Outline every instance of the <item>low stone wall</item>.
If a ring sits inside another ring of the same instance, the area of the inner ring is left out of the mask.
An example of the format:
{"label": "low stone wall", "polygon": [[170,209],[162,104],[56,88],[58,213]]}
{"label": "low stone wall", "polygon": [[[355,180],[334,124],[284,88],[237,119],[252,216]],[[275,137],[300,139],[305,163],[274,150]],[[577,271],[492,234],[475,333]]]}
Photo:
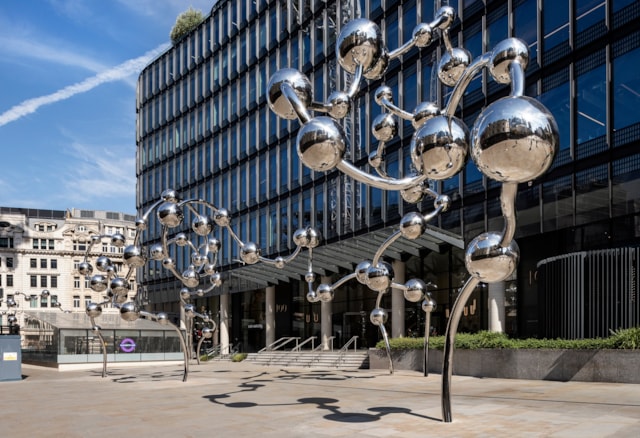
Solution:
{"label": "low stone wall", "polygon": [[[640,384],[640,350],[600,350],[488,349],[468,350],[458,349],[453,352],[453,375],[513,379],[568,381],[580,381]],[[423,371],[422,350],[391,351],[395,370]],[[388,360],[385,350],[369,349],[370,369],[388,369]],[[441,374],[443,359],[443,350],[429,350],[429,373]]]}

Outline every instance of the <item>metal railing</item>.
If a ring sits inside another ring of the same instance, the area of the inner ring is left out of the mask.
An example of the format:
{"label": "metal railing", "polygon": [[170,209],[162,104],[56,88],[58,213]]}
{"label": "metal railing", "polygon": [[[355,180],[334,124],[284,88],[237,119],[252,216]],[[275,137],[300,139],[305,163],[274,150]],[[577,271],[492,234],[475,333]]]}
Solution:
{"label": "metal railing", "polygon": [[258,354],[262,353],[266,351],[274,351],[284,347],[286,345],[293,341],[297,342],[296,343],[296,347],[298,346],[298,342],[300,339],[300,337],[284,337],[277,340],[271,344],[262,349],[258,351]]}
{"label": "metal railing", "polygon": [[311,336],[313,337],[310,337],[301,343],[297,345],[291,350],[292,352],[296,351],[300,351],[302,347],[310,342],[311,342],[311,349],[314,350],[315,350],[314,345],[314,343],[317,338],[316,336]]}
{"label": "metal railing", "polygon": [[[329,341],[330,341],[330,351],[333,351],[334,349],[333,340],[334,342],[335,336],[332,336],[326,339]],[[324,346],[323,343],[321,343],[312,351],[317,351],[322,350],[323,346]]]}
{"label": "metal railing", "polygon": [[357,351],[357,342],[358,336],[354,336],[340,349],[339,354],[339,356],[335,363],[335,367],[341,366],[340,365],[344,359],[344,356],[347,352],[352,343],[354,346],[354,352]]}

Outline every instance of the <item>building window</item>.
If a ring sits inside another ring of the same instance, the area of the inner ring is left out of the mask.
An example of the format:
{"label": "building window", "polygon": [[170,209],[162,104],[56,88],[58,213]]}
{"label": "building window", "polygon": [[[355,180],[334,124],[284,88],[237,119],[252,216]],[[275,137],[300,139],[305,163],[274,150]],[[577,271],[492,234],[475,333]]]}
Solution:
{"label": "building window", "polygon": [[85,277],[84,287],[87,288],[89,288],[89,284],[90,282],[89,278]]}
{"label": "building window", "polygon": [[35,275],[31,275],[30,278],[30,287],[35,288],[37,287],[37,276]]}
{"label": "building window", "polygon": [[51,276],[50,281],[50,287],[53,288],[57,288],[57,276]]}
{"label": "building window", "polygon": [[88,306],[91,302],[91,296],[85,295],[84,297],[85,307],[89,307]]}
{"label": "building window", "polygon": [[40,268],[45,269],[47,269],[47,264],[48,266],[47,259],[40,259]]}
{"label": "building window", "polygon": [[48,249],[52,250],[55,249],[55,243],[54,245],[55,241],[52,239],[48,239]]}
{"label": "building window", "polygon": [[57,259],[51,259],[50,264],[50,268],[53,269],[57,269]]}
{"label": "building window", "polygon": [[78,260],[73,260],[73,267],[74,271],[77,271],[79,269],[79,265],[80,261]]}
{"label": "building window", "polygon": [[58,296],[56,295],[52,295],[51,298],[51,306],[53,307],[57,307],[58,303]]}
{"label": "building window", "polygon": [[14,261],[13,257],[7,257],[6,260],[6,267],[9,268],[13,268],[14,266]]}
{"label": "building window", "polygon": [[73,307],[76,308],[80,308],[80,296],[78,295],[74,295],[73,298]]}
{"label": "building window", "polygon": [[80,287],[80,277],[74,277],[74,286],[72,286],[76,289],[79,289]]}
{"label": "building window", "polygon": [[12,237],[0,237],[0,248],[13,248],[14,246],[14,242]]}
{"label": "building window", "polygon": [[31,258],[30,261],[30,268],[35,268],[33,269],[37,268],[37,259],[33,258]]}
{"label": "building window", "polygon": [[43,275],[40,278],[40,287],[47,287],[47,276]]}
{"label": "building window", "polygon": [[13,278],[13,274],[7,274],[6,279],[6,286],[9,287],[13,287],[14,285]]}
{"label": "building window", "polygon": [[40,307],[43,308],[44,308],[48,307],[48,297],[43,295],[41,295],[40,298]]}

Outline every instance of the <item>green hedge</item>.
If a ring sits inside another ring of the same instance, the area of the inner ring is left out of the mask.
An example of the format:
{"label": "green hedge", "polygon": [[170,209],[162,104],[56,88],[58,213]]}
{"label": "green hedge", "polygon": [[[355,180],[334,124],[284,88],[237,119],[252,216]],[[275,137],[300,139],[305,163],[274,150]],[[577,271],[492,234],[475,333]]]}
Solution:
{"label": "green hedge", "polygon": [[[486,331],[482,331],[474,334],[464,333],[458,333],[456,337],[455,348],[464,349],[498,348],[509,349],[640,349],[640,327],[611,331],[611,337],[605,338],[570,340],[558,339],[510,339],[506,334]],[[424,338],[391,338],[390,347],[395,350],[423,349]],[[444,346],[444,336],[429,337],[429,348],[442,350]],[[379,349],[385,349],[384,341],[380,341],[375,347]]]}

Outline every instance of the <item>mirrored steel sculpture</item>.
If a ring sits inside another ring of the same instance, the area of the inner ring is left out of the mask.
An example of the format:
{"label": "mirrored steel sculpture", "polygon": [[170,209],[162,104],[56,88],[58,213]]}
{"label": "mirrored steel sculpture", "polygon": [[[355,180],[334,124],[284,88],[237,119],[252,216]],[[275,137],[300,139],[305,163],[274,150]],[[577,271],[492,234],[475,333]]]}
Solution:
{"label": "mirrored steel sculpture", "polygon": [[[281,269],[301,252],[302,248],[308,248],[310,261],[312,249],[318,245],[321,237],[316,229],[309,227],[297,230],[294,235],[295,250],[290,256],[271,259],[262,256],[261,250],[255,243],[243,241],[232,229],[230,212],[201,199],[180,199],[174,190],[166,189],[155,203],[140,217],[135,220],[136,233],[133,244],[125,246],[125,237],[120,233],[112,234],[94,235],[86,250],[84,260],[78,265],[78,271],[89,280],[90,288],[96,292],[106,292],[109,299],[101,303],[88,303],[85,313],[90,317],[93,330],[100,338],[103,348],[103,377],[106,376],[107,352],[105,343],[95,319],[101,315],[103,305],[110,304],[119,309],[121,317],[127,321],[135,321],[140,317],[173,327],[178,334],[184,355],[184,368],[183,381],[187,380],[193,344],[192,335],[195,318],[200,318],[205,326],[202,331],[203,336],[197,346],[196,357],[199,364],[202,341],[211,338],[218,327],[209,315],[197,312],[190,300],[194,297],[201,297],[222,284],[222,276],[217,269],[218,256],[222,243],[211,235],[215,227],[225,229],[239,247],[241,262],[248,264],[262,263]],[[139,298],[128,302],[129,282],[135,269],[143,267],[150,260],[157,261],[184,285],[177,294],[185,314],[185,336],[178,326],[170,322],[168,315],[163,312],[154,313],[143,310]],[[110,258],[103,254],[95,259],[97,274],[89,260],[92,248],[104,239],[109,239],[112,245],[123,249],[123,259],[129,270],[125,276],[120,276]],[[147,230],[153,212],[161,226],[160,241],[146,248],[141,245],[141,233]],[[191,251],[187,266],[180,268],[171,256],[174,247],[188,247]],[[190,231],[184,226],[185,210],[191,213]],[[202,214],[205,209],[209,214]]]}
{"label": "mirrored steel sculpture", "polygon": [[[446,331],[442,379],[442,409],[444,422],[452,421],[450,394],[454,341],[464,305],[478,282],[492,283],[505,280],[514,272],[519,258],[518,246],[513,239],[516,225],[515,204],[518,183],[528,182],[542,175],[550,166],[558,148],[558,129],[552,114],[539,102],[524,95],[524,82],[529,53],[526,43],[516,38],[509,38],[499,43],[489,52],[475,58],[465,49],[452,47],[448,32],[456,16],[452,7],[442,7],[432,22],[418,24],[414,29],[411,40],[393,51],[385,46],[379,26],[365,18],[353,20],[342,27],[336,43],[336,56],[341,68],[353,76],[347,90],[331,92],[326,102],[314,102],[311,82],[301,71],[288,68],[276,72],[269,80],[267,95],[269,107],[282,119],[298,119],[301,124],[296,139],[297,152],[304,165],[315,171],[327,172],[336,169],[360,182],[379,189],[399,191],[405,202],[418,203],[425,195],[434,199],[434,209],[428,213],[411,212],[402,217],[398,231],[382,244],[371,260],[359,263],[354,272],[331,285],[323,284],[313,290],[314,275],[311,268],[305,277],[309,285],[308,301],[332,301],[336,288],[353,278],[378,293],[376,307],[370,314],[371,322],[380,328],[388,349],[388,339],[384,324],[388,316],[380,306],[381,296],[392,287],[404,290],[405,297],[411,301],[423,300],[423,308],[427,313],[435,305],[421,280],[411,280],[403,284],[394,283],[392,267],[380,259],[384,252],[397,238],[415,239],[425,232],[426,223],[449,207],[450,199],[429,188],[426,182],[445,180],[458,174],[464,167],[469,157],[486,177],[502,183],[501,206],[504,222],[504,230],[481,233],[466,246],[465,264],[470,276],[452,307]],[[379,143],[367,161],[377,174],[371,174],[356,167],[345,158],[348,141],[340,120],[348,114],[361,84],[365,79],[374,80],[382,78],[390,62],[415,47],[426,47],[437,39],[440,34],[446,48],[437,68],[439,82],[453,89],[446,105],[442,110],[434,102],[422,102],[411,112],[396,107],[390,87],[382,86],[376,91],[375,100],[385,111],[373,121],[372,134]],[[484,69],[498,83],[511,86],[510,94],[488,105],[479,115],[470,130],[455,114],[460,100],[472,79]],[[411,159],[416,174],[396,179],[384,172],[384,147],[397,133],[397,117],[409,121],[415,129],[410,145]]]}

